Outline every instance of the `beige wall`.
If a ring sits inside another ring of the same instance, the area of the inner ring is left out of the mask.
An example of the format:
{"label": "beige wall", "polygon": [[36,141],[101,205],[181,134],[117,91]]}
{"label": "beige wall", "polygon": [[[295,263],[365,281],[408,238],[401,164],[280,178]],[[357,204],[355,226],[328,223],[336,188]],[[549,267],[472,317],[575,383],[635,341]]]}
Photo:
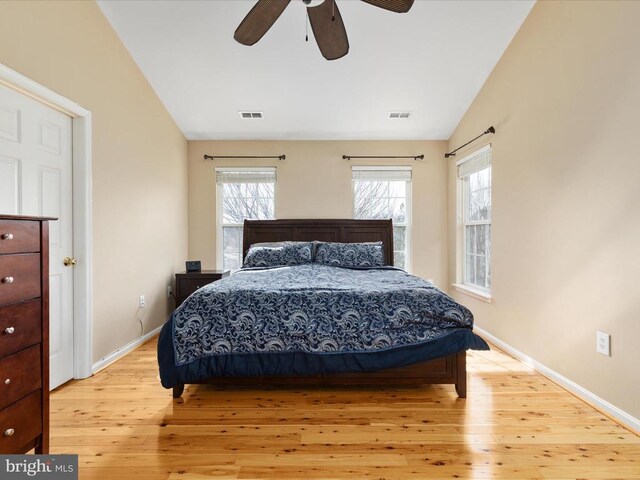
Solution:
{"label": "beige wall", "polygon": [[[449,144],[456,147],[493,123],[498,133],[490,139],[493,145],[493,304],[486,304],[459,293],[454,296],[475,311],[478,325],[501,339],[638,418],[640,414],[640,355],[637,344],[640,337],[640,291],[637,284],[640,277],[640,164],[637,145],[640,105],[640,38],[640,2],[538,2],[459,125]],[[455,161],[451,161],[449,171],[450,280],[455,279]],[[608,358],[595,352],[595,339],[598,328],[612,335],[612,356]]]}
{"label": "beige wall", "polygon": [[[351,166],[356,165],[411,165],[413,169],[412,192],[413,227],[411,236],[412,252],[412,272],[423,277],[433,279],[438,286],[446,286],[446,163],[443,158],[447,144],[443,141],[423,141],[409,142],[387,141],[189,141],[189,256],[193,259],[201,259],[205,268],[215,268],[216,202],[214,168],[218,166],[276,166],[278,178],[276,189],[276,217],[281,218],[353,218],[352,205]],[[256,160],[252,161],[232,160],[203,161],[204,153],[222,155],[271,155],[286,154],[286,161]],[[343,160],[341,155],[414,155],[425,153],[424,161],[403,160],[385,161]]]}
{"label": "beige wall", "polygon": [[91,111],[93,116],[94,320],[94,359],[98,359],[140,336],[140,326],[136,318],[138,295],[145,294],[148,306],[144,318],[146,332],[160,325],[166,318],[170,304],[166,297],[166,287],[174,270],[182,266],[187,253],[187,190],[186,141],[95,3],[91,2],[23,2],[1,1],[0,6],[0,63],[7,66],[80,104]]}

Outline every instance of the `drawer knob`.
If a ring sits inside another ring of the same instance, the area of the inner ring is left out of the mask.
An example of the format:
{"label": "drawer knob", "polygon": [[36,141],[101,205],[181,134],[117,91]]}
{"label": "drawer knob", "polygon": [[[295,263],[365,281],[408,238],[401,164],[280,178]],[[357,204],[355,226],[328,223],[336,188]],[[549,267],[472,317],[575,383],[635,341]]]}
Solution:
{"label": "drawer knob", "polygon": [[4,332],[7,334],[11,335],[12,334],[15,332],[15,328],[12,326],[5,328]]}
{"label": "drawer knob", "polygon": [[1,235],[2,240],[12,240],[14,238],[13,234],[9,233],[5,233]]}
{"label": "drawer knob", "polygon": [[11,379],[7,378],[8,379],[5,379],[4,383],[5,385],[9,385],[11,383]]}
{"label": "drawer knob", "polygon": [[16,431],[12,428],[7,428],[9,429],[5,430],[4,435],[7,437],[13,436],[15,432]]}
{"label": "drawer knob", "polygon": [[10,276],[6,277],[5,276],[2,280],[2,283],[10,284],[14,282],[14,277]]}

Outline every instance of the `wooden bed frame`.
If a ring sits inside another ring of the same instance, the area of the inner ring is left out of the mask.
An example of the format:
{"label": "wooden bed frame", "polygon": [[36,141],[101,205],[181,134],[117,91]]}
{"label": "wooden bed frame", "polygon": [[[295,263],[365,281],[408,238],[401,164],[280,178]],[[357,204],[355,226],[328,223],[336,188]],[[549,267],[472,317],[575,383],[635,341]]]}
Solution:
{"label": "wooden bed frame", "polygon": [[[412,365],[369,372],[324,374],[311,376],[214,377],[198,382],[202,384],[212,384],[224,386],[276,386],[325,385],[330,386],[365,385],[369,386],[388,385],[454,384],[459,398],[466,398],[466,350],[457,353]],[[391,220],[320,219],[316,220],[302,219],[304,220],[245,220],[243,236],[243,252],[245,256],[251,244],[266,242],[293,241],[321,241],[349,243],[382,241],[386,265],[393,265],[393,228]],[[173,388],[173,398],[179,398],[183,393],[184,385],[179,385]]]}

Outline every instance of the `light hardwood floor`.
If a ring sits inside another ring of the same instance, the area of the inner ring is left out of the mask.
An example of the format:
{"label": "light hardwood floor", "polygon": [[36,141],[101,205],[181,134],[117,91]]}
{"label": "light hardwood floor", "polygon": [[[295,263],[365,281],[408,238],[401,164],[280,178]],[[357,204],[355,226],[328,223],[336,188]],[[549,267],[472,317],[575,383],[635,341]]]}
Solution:
{"label": "light hardwood floor", "polygon": [[551,382],[500,351],[469,352],[469,394],[466,400],[457,399],[453,386],[428,386],[412,388],[366,389],[217,389],[207,386],[188,386],[181,400],[176,401],[159,384],[154,340],[87,380],[74,381],[55,391],[51,397],[51,450],[55,453],[76,453],[80,455],[80,479],[166,479],[335,478],[438,479],[443,478],[564,479],[640,479],[640,438]]}

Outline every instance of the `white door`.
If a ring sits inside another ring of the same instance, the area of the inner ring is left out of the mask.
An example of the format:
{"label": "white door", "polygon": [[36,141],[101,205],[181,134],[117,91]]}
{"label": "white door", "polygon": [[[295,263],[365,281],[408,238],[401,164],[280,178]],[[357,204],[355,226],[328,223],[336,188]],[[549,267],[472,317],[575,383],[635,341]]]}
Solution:
{"label": "white door", "polygon": [[73,377],[73,267],[64,266],[63,257],[73,257],[72,216],[72,122],[70,117],[39,102],[0,84],[0,213],[57,217],[58,221],[50,222],[50,388],[55,388]]}

